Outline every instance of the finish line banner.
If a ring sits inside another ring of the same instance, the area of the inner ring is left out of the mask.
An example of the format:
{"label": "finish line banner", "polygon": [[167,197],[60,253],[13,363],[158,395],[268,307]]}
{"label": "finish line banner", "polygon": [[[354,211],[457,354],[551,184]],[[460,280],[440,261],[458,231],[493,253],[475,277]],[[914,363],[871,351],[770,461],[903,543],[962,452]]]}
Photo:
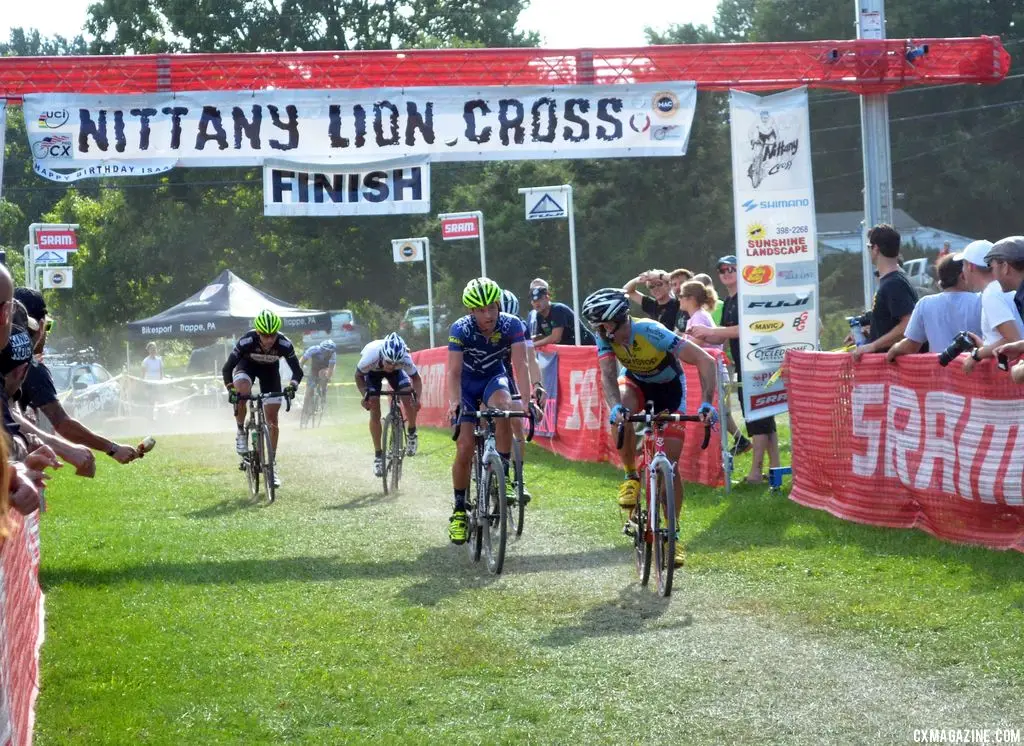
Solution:
{"label": "finish line banner", "polygon": [[730,90],[730,114],[739,305],[740,347],[744,406],[748,422],[784,412],[787,408],[787,393],[781,379],[766,385],[791,350],[815,350],[818,345],[818,278],[815,213],[810,151],[808,103],[806,87],[764,97]]}
{"label": "finish line banner", "polygon": [[396,89],[286,90],[243,92],[199,92],[129,95],[27,94],[23,106],[29,142],[37,163],[52,168],[75,168],[113,161],[137,164],[171,159],[181,166],[261,166],[266,158],[282,158],[316,164],[363,162],[410,156],[428,156],[434,162],[455,161],[660,156],[683,156],[686,151],[696,104],[696,84],[692,81],[645,84],[533,87],[432,87]]}
{"label": "finish line banner", "polygon": [[338,166],[317,166],[268,159],[264,166],[264,215],[269,216],[334,216],[430,213],[430,164],[426,158],[412,158],[342,167]]}
{"label": "finish line banner", "polygon": [[792,439],[793,486],[789,497],[799,504],[825,510],[840,518],[880,526],[921,529],[940,538],[1024,552],[1024,403],[1020,388],[988,360],[967,377],[958,365],[939,367],[936,354],[907,355],[890,365],[883,355],[867,355],[856,365],[847,353],[794,352],[788,357],[787,372]]}

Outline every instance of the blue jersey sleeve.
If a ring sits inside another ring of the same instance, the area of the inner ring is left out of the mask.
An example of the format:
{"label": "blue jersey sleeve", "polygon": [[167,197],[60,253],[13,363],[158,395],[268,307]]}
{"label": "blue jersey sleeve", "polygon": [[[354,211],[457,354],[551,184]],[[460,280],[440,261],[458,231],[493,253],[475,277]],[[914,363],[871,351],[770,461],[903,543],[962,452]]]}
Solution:
{"label": "blue jersey sleeve", "polygon": [[328,364],[332,366],[336,365],[337,361],[337,357],[336,352],[332,352]]}
{"label": "blue jersey sleeve", "polygon": [[448,347],[449,351],[464,351],[468,338],[468,327],[466,323],[466,316],[452,324],[449,331]]}
{"label": "blue jersey sleeve", "polygon": [[505,335],[511,345],[516,343],[525,342],[526,338],[526,330],[522,320],[515,316],[503,313],[502,318],[506,323]]}
{"label": "blue jersey sleeve", "polygon": [[313,350],[318,349],[314,346],[305,350],[301,358],[301,362],[305,362],[311,358],[313,354]]}

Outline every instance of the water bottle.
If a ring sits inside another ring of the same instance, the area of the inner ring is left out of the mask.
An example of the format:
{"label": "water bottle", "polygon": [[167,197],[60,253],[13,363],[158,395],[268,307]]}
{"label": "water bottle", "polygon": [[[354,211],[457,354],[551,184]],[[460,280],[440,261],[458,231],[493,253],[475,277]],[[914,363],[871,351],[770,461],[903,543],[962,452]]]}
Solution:
{"label": "water bottle", "polygon": [[866,344],[868,340],[862,329],[862,317],[847,317],[847,321],[850,327],[852,336],[856,346],[860,346]]}

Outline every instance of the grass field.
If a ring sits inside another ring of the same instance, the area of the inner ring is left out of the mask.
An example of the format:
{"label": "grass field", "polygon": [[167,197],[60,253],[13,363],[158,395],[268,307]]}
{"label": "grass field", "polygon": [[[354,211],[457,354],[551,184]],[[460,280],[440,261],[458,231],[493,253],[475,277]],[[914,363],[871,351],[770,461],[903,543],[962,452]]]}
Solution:
{"label": "grass field", "polygon": [[407,463],[402,494],[385,499],[373,475],[365,425],[351,397],[319,432],[284,431],[282,450],[283,489],[271,508],[249,503],[228,428],[223,435],[166,437],[144,461],[122,468],[107,461],[93,483],[62,475],[48,493],[50,510],[43,518],[43,585],[47,595],[47,627],[36,743],[570,743],[910,743],[917,727],[1024,727],[1024,557],[945,544],[920,533],[859,527],[744,485],[731,494],[689,486],[684,529],[689,562],[668,602],[637,584],[614,495],[618,473],[605,465],[571,464],[532,447],[528,474],[534,493],[524,537],[510,545],[504,576],[494,578],[445,539],[452,446],[444,433],[423,433],[420,455]]}

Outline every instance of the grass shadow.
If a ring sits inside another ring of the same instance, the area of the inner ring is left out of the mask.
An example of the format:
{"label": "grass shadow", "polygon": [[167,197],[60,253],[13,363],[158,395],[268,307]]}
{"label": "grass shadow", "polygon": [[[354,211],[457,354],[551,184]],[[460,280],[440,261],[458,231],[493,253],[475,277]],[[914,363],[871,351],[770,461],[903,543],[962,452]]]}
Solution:
{"label": "grass shadow", "polygon": [[545,647],[569,647],[587,639],[611,636],[637,635],[651,630],[678,629],[691,626],[694,618],[688,612],[669,623],[661,623],[661,619],[671,603],[671,599],[660,596],[649,587],[641,586],[636,580],[621,590],[616,598],[589,608],[575,624],[553,629],[537,642]]}
{"label": "grass shadow", "polygon": [[262,499],[262,492],[260,500],[249,497],[230,500],[225,500],[205,508],[184,513],[187,518],[200,520],[207,519],[225,517],[246,509],[258,507],[266,504]]}
{"label": "grass shadow", "polygon": [[380,491],[374,491],[359,495],[345,502],[336,504],[323,506],[320,510],[329,511],[354,510],[391,504],[397,500],[399,495],[392,491],[385,495]]}

